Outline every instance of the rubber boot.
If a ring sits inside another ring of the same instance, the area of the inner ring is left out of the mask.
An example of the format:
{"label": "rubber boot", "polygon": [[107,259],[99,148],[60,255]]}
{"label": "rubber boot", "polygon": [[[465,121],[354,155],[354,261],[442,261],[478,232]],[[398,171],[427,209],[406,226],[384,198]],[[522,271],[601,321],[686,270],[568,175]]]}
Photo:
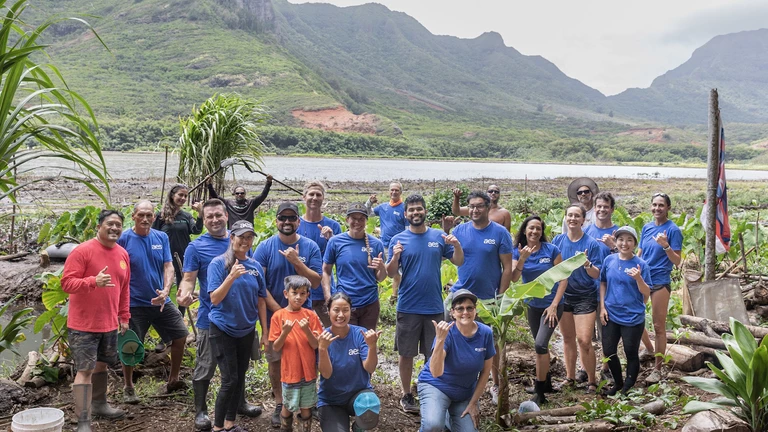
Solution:
{"label": "rubber boot", "polygon": [[548,372],[546,378],[544,388],[544,392],[547,393],[556,393],[559,391],[553,387],[551,374],[552,373]]}
{"label": "rubber boot", "polygon": [[280,427],[280,432],[292,432],[293,430],[293,424],[294,418],[292,414],[288,417],[284,417],[280,413],[280,418],[281,422]]}
{"label": "rubber boot", "polygon": [[211,421],[207,412],[207,404],[206,399],[210,381],[206,380],[201,380],[197,381],[193,381],[194,404],[195,412],[194,426],[196,430],[210,430],[212,427]]}
{"label": "rubber boot", "polygon": [[245,392],[243,391],[240,396],[240,403],[238,409],[238,414],[252,418],[260,416],[262,413],[262,408],[258,406],[250,404],[246,401],[245,396]]}
{"label": "rubber boot", "polygon": [[537,406],[542,406],[543,404],[547,403],[547,399],[546,399],[544,390],[546,386],[546,381],[541,381],[535,380],[535,395],[529,400],[539,405]]}
{"label": "rubber boot", "polygon": [[91,432],[91,410],[92,388],[92,384],[75,384],[72,386],[72,390],[75,406],[75,415],[77,418],[77,432]]}
{"label": "rubber boot", "polygon": [[300,416],[299,417],[300,431],[303,432],[311,432],[313,418],[311,414],[310,414],[308,418],[304,418]]}
{"label": "rubber boot", "polygon": [[108,375],[106,371],[104,372],[94,373],[92,376],[92,404],[91,402],[92,414],[95,417],[100,417],[108,419],[118,419],[125,416],[125,411],[111,407],[108,403],[107,398],[107,393]]}

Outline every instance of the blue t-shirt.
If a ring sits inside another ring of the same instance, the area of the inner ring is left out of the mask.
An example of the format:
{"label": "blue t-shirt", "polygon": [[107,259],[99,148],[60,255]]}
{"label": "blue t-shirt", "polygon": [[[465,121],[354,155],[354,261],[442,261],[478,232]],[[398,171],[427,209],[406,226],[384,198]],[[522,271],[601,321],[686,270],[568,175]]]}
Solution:
{"label": "blue t-shirt", "polygon": [[207,233],[202,235],[188,245],[185,254],[185,258],[183,264],[183,272],[197,271],[197,275],[200,288],[199,293],[199,306],[196,326],[201,329],[206,330],[209,328],[209,313],[211,308],[211,304],[208,289],[208,268],[212,260],[227,251],[230,242],[229,235],[222,238],[216,238]]}
{"label": "blue t-shirt", "polygon": [[484,229],[476,229],[471,221],[457,226],[452,233],[459,241],[464,252],[464,264],[458,268],[458,280],[450,290],[467,289],[483,300],[495,298],[501,281],[502,269],[500,255],[511,254],[513,249],[511,234],[501,225],[491,221]]}
{"label": "blue t-shirt", "polygon": [[[285,244],[280,239],[278,234],[262,242],[257,247],[253,258],[264,266],[265,277],[267,288],[276,302],[284,309],[289,303],[284,295],[284,280],[286,276],[297,275],[296,268],[278,251],[284,251],[289,248],[295,248],[298,243],[299,249],[299,257],[311,270],[322,275],[322,258],[317,244],[310,239],[300,236],[298,242],[291,244]],[[308,297],[304,307],[311,308],[311,302]],[[271,321],[272,311],[268,311],[268,321]]]}
{"label": "blue t-shirt", "polygon": [[[553,239],[552,243],[560,249],[563,260],[567,260],[580,252],[582,253],[586,250],[587,257],[593,266],[600,268],[602,265],[602,254],[597,241],[591,237],[585,234],[577,241],[573,242],[568,238],[567,234],[560,234]],[[586,267],[580,266],[571,275],[568,279],[568,285],[565,292],[565,297],[599,296],[599,278],[593,278],[588,275]]]}
{"label": "blue t-shirt", "polygon": [[[375,270],[368,268],[368,254],[364,239],[355,239],[347,233],[332,237],[329,241],[323,260],[325,264],[336,265],[337,288],[351,297],[353,308],[363,307],[372,304],[378,300],[378,283],[376,279]],[[381,252],[383,260],[384,248],[380,240],[370,235],[366,234],[368,236],[371,258],[376,258]]]}
{"label": "blue t-shirt", "polygon": [[625,272],[640,265],[642,279],[650,286],[649,282],[651,278],[650,268],[646,262],[635,255],[631,260],[621,260],[618,254],[611,254],[604,262],[601,271],[600,281],[607,283],[605,298],[605,307],[609,316],[609,320],[623,326],[635,326],[645,322],[645,306],[642,293],[640,292],[636,281]]}
{"label": "blue t-shirt", "polygon": [[670,284],[671,280],[670,276],[674,265],[668,257],[666,253],[660,245],[656,242],[655,237],[665,232],[670,246],[672,250],[677,251],[682,250],[683,237],[681,231],[673,221],[669,220],[663,224],[657,227],[653,221],[646,224],[643,228],[641,233],[639,246],[642,250],[642,257],[651,269],[651,282],[649,286],[665,284]]}
{"label": "blue t-shirt", "polygon": [[[548,242],[540,243],[540,248],[529,256],[524,263],[517,263],[518,268],[522,265],[522,282],[525,283],[532,281],[555,265],[555,260],[560,254],[560,250],[554,245]],[[546,308],[550,306],[556,295],[557,287],[559,283],[555,283],[550,294],[540,299],[536,298],[527,299],[526,303],[531,306],[537,308]],[[513,249],[513,260],[520,260],[520,254],[518,249]]]}
{"label": "blue t-shirt", "polygon": [[[209,314],[209,320],[225,333],[234,338],[241,338],[253,331],[258,318],[258,297],[267,297],[266,290],[266,285],[261,264],[254,259],[250,257],[240,262],[248,272],[234,280],[226,296],[218,305],[212,305]],[[223,283],[229,273],[225,266],[224,256],[220,256],[213,259],[208,269],[208,284],[207,291],[209,295]]]}
{"label": "blue t-shirt", "polygon": [[604,243],[600,239],[606,234],[612,235],[618,228],[618,226],[614,224],[614,225],[608,228],[599,228],[593,224],[586,226],[583,230],[585,234],[595,239],[600,247],[602,254],[603,260],[612,253],[609,247]]}
{"label": "blue t-shirt", "polygon": [[[337,339],[329,344],[328,353],[333,370],[331,377],[327,379],[320,375],[317,407],[328,405],[346,405],[352,396],[364,389],[372,389],[370,381],[370,375],[363,366],[363,362],[367,359],[369,351],[362,332],[366,332],[365,328],[349,324],[349,332],[346,337]],[[328,327],[326,331],[332,332],[332,328]]]}
{"label": "blue t-shirt", "polygon": [[444,309],[442,296],[441,267],[443,258],[449,259],[453,257],[454,247],[445,243],[443,232],[429,227],[426,232],[417,234],[407,230],[393,237],[390,243],[388,257],[392,258],[394,246],[399,242],[404,247],[399,259],[399,270],[402,276],[398,292],[397,312],[426,315],[443,313]]}
{"label": "blue t-shirt", "polygon": [[[451,327],[444,343],[444,348],[446,355],[444,362],[443,374],[438,378],[432,377],[429,358],[425,363],[424,367],[418,377],[419,382],[429,384],[443,392],[448,398],[455,402],[466,401],[470,399],[478,383],[479,375],[483,368],[485,361],[492,358],[496,353],[492,330],[487,325],[477,322],[478,329],[475,334],[469,338],[463,336],[455,325]],[[436,345],[433,341],[433,350]],[[483,387],[486,383],[480,383]]]}
{"label": "blue t-shirt", "polygon": [[374,214],[380,218],[381,236],[381,240],[385,248],[388,248],[390,239],[404,230],[408,224],[405,218],[405,208],[403,202],[393,207],[388,203],[383,203],[377,206],[373,210]]}
{"label": "blue t-shirt", "polygon": [[[302,217],[299,227],[296,232],[303,237],[305,237],[313,241],[318,245],[322,260],[322,256],[325,252],[327,246],[328,240],[321,235],[321,229],[326,226],[330,227],[334,236],[341,233],[341,227],[339,223],[329,218],[324,216],[320,222],[308,222]],[[311,290],[310,300],[324,300],[324,296],[321,288]],[[335,292],[335,281],[333,277],[331,277],[331,292]]]}
{"label": "blue t-shirt", "polygon": [[[151,300],[159,295],[155,291],[164,289],[164,264],[172,261],[168,236],[164,232],[153,229],[145,236],[137,235],[132,228],[124,231],[121,235],[117,243],[129,253],[131,274],[130,281],[130,307],[152,307]],[[166,303],[170,302],[170,298],[166,297]]]}

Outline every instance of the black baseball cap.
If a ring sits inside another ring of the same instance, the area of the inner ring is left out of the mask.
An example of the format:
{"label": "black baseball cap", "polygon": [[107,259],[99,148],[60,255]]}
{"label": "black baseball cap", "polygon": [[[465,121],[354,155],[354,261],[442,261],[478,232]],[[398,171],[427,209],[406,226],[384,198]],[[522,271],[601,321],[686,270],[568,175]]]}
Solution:
{"label": "black baseball cap", "polygon": [[350,216],[351,214],[358,213],[362,214],[368,217],[368,211],[367,206],[366,208],[364,204],[358,203],[352,203],[348,208],[347,213],[346,211],[346,216]]}
{"label": "black baseball cap", "polygon": [[239,220],[234,223],[231,227],[230,233],[235,236],[239,237],[248,232],[255,234],[254,228],[252,224],[245,220]]}
{"label": "black baseball cap", "polygon": [[283,202],[278,206],[277,213],[275,214],[280,215],[283,211],[288,210],[293,210],[298,216],[299,212],[298,207],[295,203],[289,202]]}

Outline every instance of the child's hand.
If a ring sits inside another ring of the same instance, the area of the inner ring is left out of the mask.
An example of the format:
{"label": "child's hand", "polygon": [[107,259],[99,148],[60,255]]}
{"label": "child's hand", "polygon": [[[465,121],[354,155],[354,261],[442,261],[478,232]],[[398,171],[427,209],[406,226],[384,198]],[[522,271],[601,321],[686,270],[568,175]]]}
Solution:
{"label": "child's hand", "polygon": [[307,318],[302,318],[298,323],[301,329],[305,331],[309,329],[309,322]]}
{"label": "child's hand", "polygon": [[289,333],[293,328],[293,327],[296,323],[296,321],[286,320],[283,323],[282,328],[282,332],[285,333]]}

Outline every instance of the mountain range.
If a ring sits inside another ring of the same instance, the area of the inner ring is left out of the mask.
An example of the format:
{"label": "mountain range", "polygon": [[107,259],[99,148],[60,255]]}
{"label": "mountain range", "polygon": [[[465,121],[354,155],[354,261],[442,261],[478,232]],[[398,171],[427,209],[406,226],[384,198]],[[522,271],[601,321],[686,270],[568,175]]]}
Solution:
{"label": "mountain range", "polygon": [[[720,89],[722,110],[727,121],[758,124],[744,126],[743,143],[750,143],[765,137],[762,125],[768,115],[768,53],[768,29],[718,36],[694,52],[689,61],[655,79],[648,89],[631,89],[610,98],[564,73],[542,56],[527,56],[506,45],[499,33],[489,32],[472,39],[433,35],[412,17],[375,3],[342,8],[326,4],[293,4],[283,0],[91,0],[39,0],[30,17],[85,15],[109,50],[75,20],[56,24],[46,36],[49,54],[62,71],[69,85],[85,96],[108,127],[111,140],[147,140],[176,131],[166,120],[189,114],[191,108],[216,92],[236,92],[260,100],[271,109],[274,126],[316,128],[367,133],[411,140],[436,140],[528,142],[550,145],[560,140],[595,140],[601,145],[618,145],[638,134],[621,134],[638,126],[673,130],[669,133],[652,133],[657,143],[670,148],[701,140],[707,117],[707,98],[710,87]],[[127,132],[140,128],[141,134]]]}

